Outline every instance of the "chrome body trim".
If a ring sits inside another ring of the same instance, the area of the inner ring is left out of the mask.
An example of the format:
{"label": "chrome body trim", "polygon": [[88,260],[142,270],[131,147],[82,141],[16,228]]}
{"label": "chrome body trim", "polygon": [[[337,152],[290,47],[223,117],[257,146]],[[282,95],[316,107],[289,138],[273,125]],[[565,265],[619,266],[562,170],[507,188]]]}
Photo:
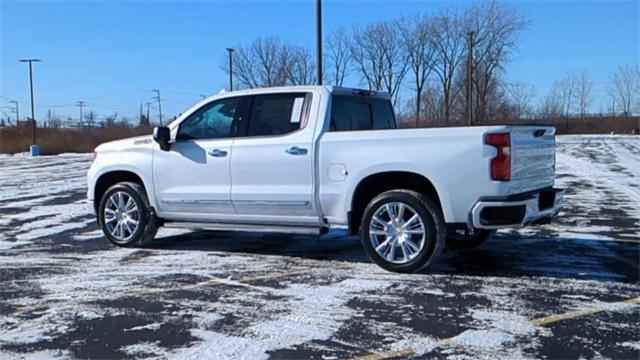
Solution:
{"label": "chrome body trim", "polygon": [[168,222],[163,226],[170,228],[183,228],[205,230],[228,231],[262,232],[290,233],[291,234],[308,234],[317,235],[325,233],[329,229],[325,227],[293,226],[279,225],[249,224],[231,223],[199,222]]}

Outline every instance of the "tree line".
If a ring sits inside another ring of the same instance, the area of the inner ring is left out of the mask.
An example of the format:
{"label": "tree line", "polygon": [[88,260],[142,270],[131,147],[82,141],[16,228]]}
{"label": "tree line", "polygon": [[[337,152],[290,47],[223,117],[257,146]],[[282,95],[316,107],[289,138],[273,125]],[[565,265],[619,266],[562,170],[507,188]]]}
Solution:
{"label": "tree line", "polygon": [[[505,69],[515,52],[520,39],[530,24],[529,20],[513,6],[499,1],[477,2],[466,11],[445,10],[434,15],[418,14],[357,25],[351,28],[339,27],[327,35],[324,43],[325,83],[340,86],[353,79],[359,79],[361,85],[373,90],[388,92],[396,108],[404,117],[413,120],[417,126],[427,126],[431,123],[445,124],[466,121],[471,110],[475,123],[499,119],[544,118],[579,115],[585,117],[592,105],[592,80],[587,72],[570,74],[554,83],[549,93],[535,106],[535,87],[524,83],[507,81]],[[316,71],[314,53],[305,47],[288,43],[277,37],[259,38],[248,44],[235,45],[233,74],[236,84],[243,88],[314,84]],[[628,116],[635,110],[640,110],[640,71],[637,65],[628,65],[620,68],[611,78],[608,91],[619,113]],[[228,75],[230,69],[226,61],[222,67]]]}

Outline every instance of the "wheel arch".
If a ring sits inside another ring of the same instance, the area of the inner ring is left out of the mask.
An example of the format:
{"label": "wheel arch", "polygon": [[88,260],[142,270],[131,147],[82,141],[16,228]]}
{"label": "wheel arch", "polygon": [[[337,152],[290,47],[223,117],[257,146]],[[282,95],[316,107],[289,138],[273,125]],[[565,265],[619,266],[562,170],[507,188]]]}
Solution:
{"label": "wheel arch", "polygon": [[358,182],[353,191],[349,202],[350,208],[348,215],[349,232],[352,234],[357,234],[360,228],[362,216],[367,205],[374,197],[386,191],[397,189],[413,190],[425,195],[435,202],[438,207],[444,212],[443,205],[440,194],[432,181],[426,177],[418,173],[409,171],[383,171],[368,175]]}
{"label": "wheel arch", "polygon": [[[152,197],[149,192],[149,188],[145,183],[142,177],[134,171],[121,169],[123,170],[111,170],[103,173],[98,176],[95,182],[93,195],[94,195],[92,207],[93,205],[96,215],[99,210],[100,203],[105,192],[112,186],[121,182],[133,182],[142,185],[146,193],[149,200],[151,201]],[[152,202],[150,206],[154,206]]]}

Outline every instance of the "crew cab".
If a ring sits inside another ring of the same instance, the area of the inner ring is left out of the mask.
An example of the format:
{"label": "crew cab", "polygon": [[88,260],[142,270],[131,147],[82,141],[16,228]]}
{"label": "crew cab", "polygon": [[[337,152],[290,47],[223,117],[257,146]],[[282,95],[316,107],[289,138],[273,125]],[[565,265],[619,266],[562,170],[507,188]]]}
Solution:
{"label": "crew cab", "polygon": [[457,127],[422,129],[399,128],[387,93],[327,86],[296,86],[227,92],[202,100],[167,126],[155,128],[153,135],[110,142],[97,146],[88,175],[88,199],[106,238],[117,246],[139,246],[152,241],[159,226],[203,229],[323,234],[333,227],[347,226],[351,234],[359,234],[366,252],[375,263],[390,271],[413,272],[428,265],[444,246],[473,247],[487,240],[496,229],[549,221],[560,209],[563,191],[554,187],[555,157],[555,127],[546,125]]}

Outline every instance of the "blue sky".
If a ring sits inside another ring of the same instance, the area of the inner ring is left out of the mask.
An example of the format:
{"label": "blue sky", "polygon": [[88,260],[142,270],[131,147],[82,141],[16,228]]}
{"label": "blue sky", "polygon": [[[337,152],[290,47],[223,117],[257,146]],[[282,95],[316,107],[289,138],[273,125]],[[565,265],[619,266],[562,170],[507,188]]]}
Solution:
{"label": "blue sky", "polygon": [[[182,112],[200,98],[200,94],[215,94],[227,84],[227,77],[220,68],[226,57],[225,47],[249,42],[256,37],[276,36],[290,42],[313,48],[315,39],[315,1],[80,1],[0,1],[0,110],[8,112],[8,100],[21,101],[21,113],[27,114],[29,101],[27,66],[17,62],[21,57],[41,58],[43,62],[35,65],[36,118],[43,119],[50,107],[57,115],[77,117],[78,109],[73,104],[81,99],[87,102],[87,109],[102,115],[113,113],[136,118],[140,102],[151,102],[151,89],[162,89],[163,113],[169,116]],[[607,110],[610,102],[606,92],[606,81],[619,65],[640,63],[640,1],[509,1],[529,18],[532,26],[523,34],[517,53],[507,67],[508,81],[523,81],[534,86],[539,98],[548,91],[553,81],[572,71],[588,70],[594,82],[592,111]],[[326,33],[341,25],[348,27],[416,12],[435,13],[444,8],[464,9],[472,3],[467,1],[324,1],[324,25]],[[350,77],[348,85],[359,86],[358,77]]]}

